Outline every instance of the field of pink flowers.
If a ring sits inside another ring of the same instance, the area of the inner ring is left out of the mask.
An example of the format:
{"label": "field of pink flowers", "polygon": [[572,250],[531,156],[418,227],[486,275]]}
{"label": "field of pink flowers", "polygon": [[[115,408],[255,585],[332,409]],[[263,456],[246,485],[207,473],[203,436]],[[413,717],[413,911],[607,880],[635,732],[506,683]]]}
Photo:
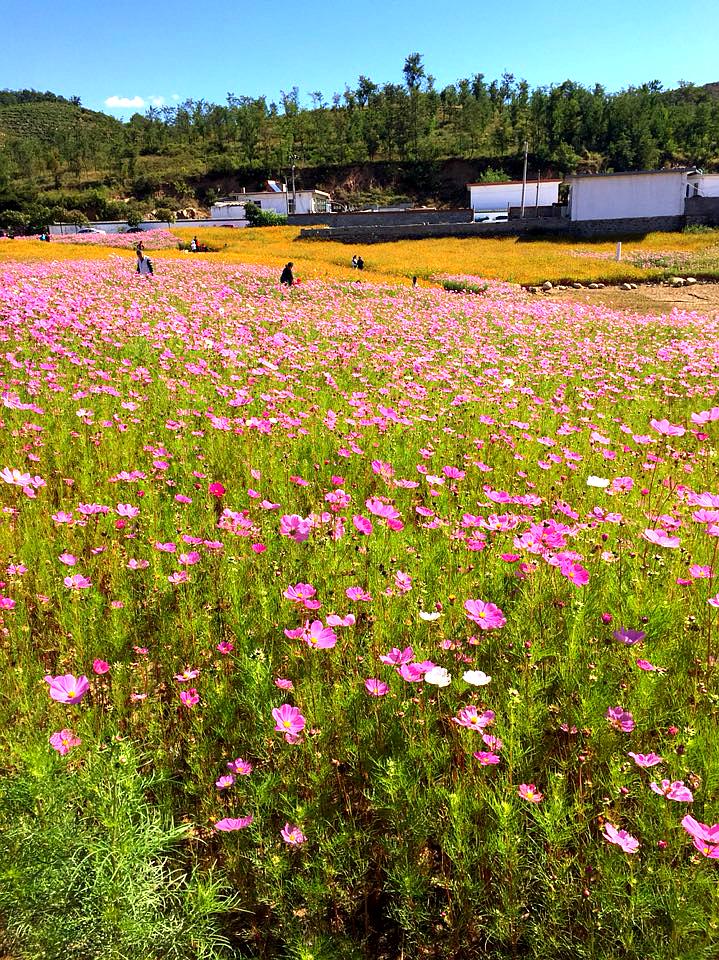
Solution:
{"label": "field of pink flowers", "polygon": [[178,238],[167,229],[159,228],[144,231],[140,233],[114,233],[100,234],[96,233],[72,234],[61,236],[53,235],[50,243],[68,245],[97,246],[107,248],[133,249],[137,247],[138,242],[142,240],[144,248],[148,250],[177,249],[178,245]]}
{"label": "field of pink flowers", "polygon": [[274,270],[159,260],[154,277],[136,277],[127,262],[67,262],[0,265],[2,459],[0,463],[0,738],[0,944],[11,958],[403,958],[715,958],[719,950],[719,685],[719,467],[719,322],[692,312],[654,318],[531,298],[497,283],[480,296],[441,290],[312,281],[280,290]]}

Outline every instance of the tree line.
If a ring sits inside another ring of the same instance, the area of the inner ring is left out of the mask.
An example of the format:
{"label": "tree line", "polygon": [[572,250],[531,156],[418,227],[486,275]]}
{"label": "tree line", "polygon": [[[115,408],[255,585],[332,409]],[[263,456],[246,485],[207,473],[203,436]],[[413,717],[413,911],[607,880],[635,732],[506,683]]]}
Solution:
{"label": "tree line", "polygon": [[[657,80],[611,93],[599,84],[589,88],[570,80],[554,85],[534,88],[509,72],[491,81],[480,72],[439,88],[417,52],[404,60],[401,82],[379,83],[364,75],[327,99],[321,91],[312,91],[304,104],[296,86],[275,100],[228,93],[224,104],[192,99],[171,106],[153,107],[124,123],[63,125],[41,139],[30,130],[10,131],[0,151],[0,209],[9,205],[9,184],[15,177],[29,189],[62,189],[94,178],[94,187],[105,184],[113,193],[132,193],[141,203],[162,186],[165,196],[191,196],[188,181],[203,174],[235,174],[244,169],[263,169],[268,176],[286,174],[289,166],[327,166],[380,161],[430,161],[445,158],[501,158],[521,153],[527,140],[536,168],[555,172],[653,169],[668,164],[695,164],[707,168],[719,165],[719,98],[712,84],[702,88],[686,82],[666,91]],[[0,123],[4,112],[30,102],[79,106],[79,99],[27,91],[0,91]]]}

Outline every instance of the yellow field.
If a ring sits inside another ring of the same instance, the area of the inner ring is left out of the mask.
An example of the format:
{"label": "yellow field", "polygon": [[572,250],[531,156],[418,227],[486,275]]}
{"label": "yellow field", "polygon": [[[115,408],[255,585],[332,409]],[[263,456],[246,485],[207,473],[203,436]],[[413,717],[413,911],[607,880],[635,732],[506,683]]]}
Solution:
{"label": "yellow field", "polygon": [[[361,253],[366,264],[362,279],[379,281],[402,278],[407,284],[415,273],[425,283],[438,274],[469,274],[527,284],[551,282],[658,278],[666,273],[668,265],[649,262],[658,257],[678,261],[672,271],[719,276],[719,230],[703,233],[653,233],[638,241],[624,242],[622,262],[614,261],[615,242],[591,243],[565,239],[528,241],[515,238],[490,238],[410,240],[354,247],[334,242],[299,240],[299,230],[293,226],[234,230],[219,228],[191,230],[178,228],[172,232],[185,241],[196,235],[200,242],[221,249],[203,256],[222,262],[260,264],[278,269],[292,259],[297,278],[358,279],[358,273],[350,268],[352,253]],[[0,259],[92,259],[114,256],[133,257],[132,251],[74,245],[47,244],[32,240],[0,241]],[[188,257],[188,252],[152,251],[153,259]],[[632,265],[627,258],[640,253],[650,264],[646,267]]]}

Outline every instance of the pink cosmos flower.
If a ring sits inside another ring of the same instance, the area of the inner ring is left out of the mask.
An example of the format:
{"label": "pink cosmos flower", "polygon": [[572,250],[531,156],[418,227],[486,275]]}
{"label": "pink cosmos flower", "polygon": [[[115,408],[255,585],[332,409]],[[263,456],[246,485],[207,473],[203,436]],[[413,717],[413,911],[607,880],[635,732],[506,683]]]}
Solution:
{"label": "pink cosmos flower", "polygon": [[380,655],[380,661],[385,664],[395,666],[399,666],[412,661],[414,657],[413,647],[409,646],[401,651],[397,648],[392,648],[387,655]]}
{"label": "pink cosmos flower", "polygon": [[0,596],[0,610],[13,610],[16,606],[16,601],[10,597]]}
{"label": "pink cosmos flower", "polygon": [[253,822],[252,814],[245,817],[235,818],[225,818],[216,822],[214,829],[217,831],[230,832],[246,828]]}
{"label": "pink cosmos flower", "polygon": [[231,653],[234,648],[234,644],[230,641],[222,641],[216,645],[216,649],[223,655],[227,655]]}
{"label": "pink cosmos flower", "polygon": [[230,774],[220,776],[216,782],[215,781],[215,786],[220,790],[228,789],[230,787],[234,784],[235,780],[234,776]]}
{"label": "pink cosmos flower", "polygon": [[401,678],[410,683],[416,683],[423,680],[425,671],[420,664],[412,663],[403,663],[397,668],[397,672]]}
{"label": "pink cosmos flower", "polygon": [[180,691],[180,699],[184,706],[190,708],[196,706],[200,700],[199,694],[195,688],[189,688],[191,689]]}
{"label": "pink cosmos flower", "polygon": [[310,521],[297,515],[283,515],[280,520],[280,534],[289,537],[298,543],[305,542],[309,537],[311,526]]}
{"label": "pink cosmos flower", "polygon": [[275,679],[274,684],[279,688],[285,690],[293,690],[294,686],[293,682],[289,679],[279,677]]}
{"label": "pink cosmos flower", "polygon": [[623,732],[630,732],[634,729],[635,724],[631,713],[625,710],[620,706],[616,706],[608,709],[605,715],[612,727]]}
{"label": "pink cosmos flower", "polygon": [[480,765],[485,766],[498,764],[500,761],[500,757],[496,754],[492,752],[483,751],[473,752],[473,757],[479,761]]}
{"label": "pink cosmos flower", "polygon": [[242,758],[237,758],[234,760],[226,762],[228,769],[234,774],[242,776],[249,776],[253,770],[253,766],[250,762],[246,761]]}
{"label": "pink cosmos flower", "polygon": [[336,633],[329,627],[324,625],[321,620],[315,620],[309,626],[309,628],[305,627],[303,638],[307,645],[314,649],[328,649],[334,647],[337,641]]}
{"label": "pink cosmos flower", "polygon": [[642,535],[649,542],[655,545],[667,548],[677,548],[680,544],[680,537],[669,536],[664,530],[645,529]]}
{"label": "pink cosmos flower", "polygon": [[52,699],[62,703],[70,704],[74,704],[80,701],[89,690],[89,680],[84,674],[76,678],[70,674],[53,677],[49,674],[43,678],[49,685],[49,693]]}
{"label": "pink cosmos flower", "polygon": [[174,676],[175,680],[181,683],[194,679],[199,675],[199,670],[186,668],[184,671]]}
{"label": "pink cosmos flower", "polygon": [[665,436],[683,436],[686,431],[683,426],[671,424],[668,420],[664,419],[660,420],[652,419],[649,424],[659,433]]}
{"label": "pink cosmos flower", "polygon": [[474,622],[483,630],[489,630],[501,628],[506,624],[506,619],[501,609],[492,603],[486,603],[480,600],[471,599],[464,602],[464,607],[467,618]]}
{"label": "pink cosmos flower", "polygon": [[636,666],[640,669],[647,672],[655,672],[664,673],[667,671],[665,669],[654,665],[650,662],[644,659],[636,659]]}
{"label": "pink cosmos flower", "polygon": [[382,681],[376,678],[370,678],[365,681],[365,687],[367,691],[371,696],[380,697],[386,695],[389,690],[389,686]]}
{"label": "pink cosmos flower", "polygon": [[77,557],[71,554],[67,553],[62,553],[58,558],[60,562],[67,566],[74,566],[77,562]]}
{"label": "pink cosmos flower", "polygon": [[645,638],[645,631],[622,628],[613,632],[613,637],[619,642],[627,646],[635,645]]}
{"label": "pink cosmos flower", "polygon": [[191,551],[189,552],[180,554],[178,558],[178,563],[182,565],[195,565],[201,558],[199,552],[195,551]]}
{"label": "pink cosmos flower", "polygon": [[346,596],[351,600],[356,601],[371,602],[372,598],[369,593],[359,586],[354,586],[349,588],[345,592]]}
{"label": "pink cosmos flower", "polygon": [[66,587],[76,590],[87,589],[92,585],[91,580],[80,574],[75,574],[71,576],[65,577],[63,582]]}
{"label": "pink cosmos flower", "polygon": [[660,785],[655,782],[650,782],[650,788],[656,793],[665,797],[670,800],[681,802],[693,802],[693,793],[684,785],[683,781],[679,781],[671,782],[667,779],[663,779]]}
{"label": "pink cosmos flower", "polygon": [[287,821],[284,827],[280,832],[283,840],[290,846],[299,846],[306,841],[306,837],[298,827],[290,825]]}
{"label": "pink cosmos flower", "polygon": [[133,505],[124,503],[118,503],[116,507],[116,511],[119,516],[132,519],[138,516],[140,512],[139,508]]}
{"label": "pink cosmos flower", "polygon": [[304,728],[306,723],[306,719],[297,708],[288,704],[283,704],[278,708],[272,709],[272,715],[276,722],[275,730],[285,734],[296,735],[300,733]]}
{"label": "pink cosmos flower", "polygon": [[221,497],[225,494],[225,489],[221,482],[214,482],[209,484],[208,489],[209,494],[216,497]]}
{"label": "pink cosmos flower", "polygon": [[540,803],[543,799],[543,794],[538,790],[534,784],[523,784],[518,787],[518,795],[522,798],[533,803]]}
{"label": "pink cosmos flower", "polygon": [[708,825],[697,821],[689,815],[686,815],[681,822],[686,832],[692,837],[695,848],[704,856],[710,859],[719,859],[719,823],[709,826]]}
{"label": "pink cosmos flower", "polygon": [[570,561],[565,561],[560,564],[560,573],[575,586],[583,586],[587,584],[589,580],[589,573],[581,564]]}
{"label": "pink cosmos flower", "polygon": [[98,658],[93,661],[93,665],[92,667],[95,674],[101,675],[107,673],[110,668],[110,664],[103,660]]}
{"label": "pink cosmos flower", "polygon": [[364,535],[370,535],[373,530],[372,522],[366,517],[359,515],[353,515],[353,525],[358,532]]}
{"label": "pink cosmos flower", "polygon": [[636,853],[640,846],[639,841],[624,830],[619,830],[610,823],[605,823],[602,835],[607,842],[617,845],[625,852],[631,854]]}
{"label": "pink cosmos flower", "polygon": [[664,759],[654,753],[645,754],[639,754],[632,752],[628,752],[628,756],[633,758],[637,766],[644,768],[648,768],[659,764],[663,762]]}
{"label": "pink cosmos flower", "polygon": [[80,745],[82,741],[74,735],[72,731],[67,728],[52,734],[49,739],[50,744],[61,756],[65,756],[69,751],[73,747]]}
{"label": "pink cosmos flower", "polygon": [[173,553],[176,551],[176,544],[173,542],[155,542],[154,546],[156,550],[160,552]]}
{"label": "pink cosmos flower", "polygon": [[128,561],[127,568],[131,570],[137,570],[146,569],[149,565],[149,561],[145,560],[138,560],[133,558]]}
{"label": "pink cosmos flower", "polygon": [[472,705],[468,705],[460,709],[458,716],[452,718],[452,722],[469,729],[480,730],[494,722],[495,716],[494,711],[488,710],[480,714],[476,706]]}
{"label": "pink cosmos flower", "polygon": [[287,587],[283,594],[285,598],[291,601],[302,605],[307,609],[312,610],[316,610],[320,608],[321,602],[316,599],[316,589],[313,585],[304,583],[298,583],[293,586],[291,585]]}
{"label": "pink cosmos flower", "polygon": [[696,579],[701,579],[705,578],[709,579],[713,577],[713,572],[711,566],[703,566],[694,564],[689,567],[689,572],[692,577]]}
{"label": "pink cosmos flower", "polygon": [[186,571],[182,570],[183,571],[178,571],[172,574],[167,577],[168,582],[173,585],[178,585],[189,581],[189,577]]}

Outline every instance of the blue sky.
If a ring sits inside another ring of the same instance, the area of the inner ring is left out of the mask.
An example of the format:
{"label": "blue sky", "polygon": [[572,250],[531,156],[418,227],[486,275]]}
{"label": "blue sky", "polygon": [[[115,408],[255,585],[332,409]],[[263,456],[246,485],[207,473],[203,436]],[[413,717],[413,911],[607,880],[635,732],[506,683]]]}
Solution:
{"label": "blue sky", "polygon": [[149,106],[189,98],[223,102],[228,92],[279,101],[280,92],[298,85],[302,102],[309,103],[310,91],[320,90],[328,100],[363,73],[376,82],[401,82],[405,55],[418,50],[438,87],[481,71],[490,80],[507,71],[537,87],[571,79],[590,86],[599,81],[610,91],[655,79],[672,88],[681,79],[700,84],[719,80],[719,19],[716,0],[695,0],[691,5],[669,0],[612,0],[576,5],[520,0],[511,4],[488,0],[383,0],[379,3],[341,0],[274,0],[270,3],[245,0],[142,0],[121,4],[87,0],[0,0],[0,21],[4,36],[0,70],[0,88],[32,87],[81,97],[84,105],[123,117]]}

